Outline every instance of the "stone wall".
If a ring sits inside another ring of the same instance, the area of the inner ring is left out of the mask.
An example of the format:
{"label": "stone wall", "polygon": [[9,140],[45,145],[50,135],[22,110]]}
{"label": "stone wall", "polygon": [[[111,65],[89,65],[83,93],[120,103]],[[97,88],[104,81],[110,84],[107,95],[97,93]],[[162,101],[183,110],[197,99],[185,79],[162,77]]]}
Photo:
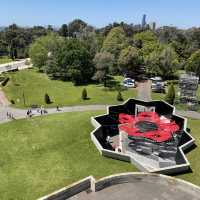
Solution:
{"label": "stone wall", "polygon": [[81,192],[91,188],[91,183],[93,179],[93,177],[88,177],[67,187],[65,187],[53,193],[43,197],[42,197],[37,200],[64,200]]}
{"label": "stone wall", "polygon": [[86,178],[67,187],[61,189],[53,193],[43,197],[37,200],[64,200],[77,194],[84,191],[89,190],[92,192],[96,192],[104,189],[105,188],[118,184],[129,183],[137,184],[139,182],[153,183],[152,184],[156,183],[160,185],[164,185],[168,186],[169,184],[173,184],[176,188],[191,194],[198,197],[200,196],[200,187],[199,187],[195,185],[177,178],[171,177],[165,175],[149,173],[134,172],[132,173],[125,173],[113,175],[103,178],[97,181],[91,176]]}

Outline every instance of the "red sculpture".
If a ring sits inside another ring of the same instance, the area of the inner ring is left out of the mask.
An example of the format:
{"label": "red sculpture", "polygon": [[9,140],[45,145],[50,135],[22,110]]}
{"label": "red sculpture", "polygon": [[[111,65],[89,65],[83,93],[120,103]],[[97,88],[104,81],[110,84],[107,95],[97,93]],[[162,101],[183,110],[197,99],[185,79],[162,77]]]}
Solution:
{"label": "red sculpture", "polygon": [[127,133],[129,137],[138,138],[145,138],[154,141],[158,143],[169,141],[171,139],[172,139],[174,133],[177,133],[178,129],[179,131],[180,129],[179,125],[176,124],[176,122],[161,116],[161,117],[155,112],[142,112],[137,115],[137,116],[125,114],[123,113],[119,114],[119,120],[120,126],[119,124],[119,129]]}

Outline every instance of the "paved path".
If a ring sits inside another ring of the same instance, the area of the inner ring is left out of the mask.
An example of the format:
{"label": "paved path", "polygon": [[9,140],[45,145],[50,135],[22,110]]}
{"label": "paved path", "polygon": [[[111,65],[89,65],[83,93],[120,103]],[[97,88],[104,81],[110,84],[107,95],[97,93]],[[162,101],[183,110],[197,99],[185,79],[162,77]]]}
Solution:
{"label": "paved path", "polygon": [[28,57],[27,59],[23,59],[16,61],[11,62],[2,64],[0,64],[0,73],[5,72],[11,71],[14,70],[18,70],[16,69],[21,70],[26,69],[32,67],[32,65],[26,65],[26,61],[30,62],[30,60]]}
{"label": "paved path", "polygon": [[[90,111],[105,110],[105,113],[108,105],[82,105],[78,106],[68,106],[60,108],[60,112],[59,110],[58,112],[56,108],[50,108],[46,109],[49,115],[50,114],[60,113],[71,112],[75,112]],[[27,110],[14,108],[7,106],[0,106],[0,123],[4,123],[10,121],[12,121],[11,120],[7,118],[7,112],[11,113],[15,119],[20,119],[27,118]],[[176,113],[182,116],[195,119],[200,119],[200,113],[192,111],[184,111],[176,110]],[[38,113],[33,116],[42,116],[40,115],[42,114]]]}
{"label": "paved path", "polygon": [[[88,111],[105,110],[107,106],[108,105],[84,105],[82,106],[68,106],[60,108],[60,112],[59,110],[58,112],[56,108],[49,108],[44,110],[47,110],[48,114],[62,113],[67,112],[77,112]],[[10,121],[7,116],[7,112],[12,114],[15,119],[20,119],[27,118],[27,110],[23,109],[11,108],[13,107],[5,106],[0,106],[0,123],[4,123]],[[40,113],[36,113],[36,115],[34,111],[34,116],[41,116],[41,114]]]}
{"label": "paved path", "polygon": [[[22,119],[27,117],[27,110],[23,109],[21,109],[13,108],[9,106],[10,104],[1,88],[0,89],[0,123],[4,123],[10,121],[12,121],[7,117],[7,113],[11,113],[15,119]],[[87,111],[106,110],[107,105],[78,105],[76,106],[68,106],[60,108],[60,112],[59,110],[58,112],[56,108],[50,108],[46,109],[49,115],[50,114],[60,113],[69,112],[76,112]],[[151,100],[151,81],[147,81],[143,83],[139,83],[138,88],[138,98],[147,101]],[[195,119],[200,119],[200,113],[192,111],[182,111],[176,110],[176,113],[182,116]],[[35,116],[39,116],[42,114],[38,113],[37,113],[33,115]]]}
{"label": "paved path", "polygon": [[199,112],[191,111],[176,110],[176,113],[179,115],[190,118],[196,119],[200,119],[200,113]]}
{"label": "paved path", "polygon": [[150,82],[149,80],[144,82],[138,83],[138,88],[137,86],[138,93],[137,98],[141,100],[148,101],[152,100],[151,99],[151,80]]}

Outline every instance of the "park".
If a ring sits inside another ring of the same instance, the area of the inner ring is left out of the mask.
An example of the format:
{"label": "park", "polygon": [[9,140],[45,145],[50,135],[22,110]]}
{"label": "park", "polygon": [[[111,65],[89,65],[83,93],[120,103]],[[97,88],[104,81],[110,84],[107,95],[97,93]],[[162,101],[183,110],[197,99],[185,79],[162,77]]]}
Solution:
{"label": "park", "polygon": [[[15,19],[4,13],[0,20],[0,199],[5,200],[11,199],[22,200],[47,200],[84,199],[101,200],[105,199],[114,200],[122,199],[127,200],[131,199],[142,200],[167,199],[180,200],[198,199],[200,194],[200,162],[199,158],[200,146],[200,29],[194,20],[192,24],[181,14],[181,22],[178,23],[177,11],[193,5],[184,2],[180,5],[174,4],[176,8],[176,14],[168,3],[162,3],[162,13],[158,14],[158,10],[144,15],[139,8],[154,9],[160,6],[153,2],[149,4],[128,2],[124,3],[92,3],[87,2],[81,3],[77,0],[73,2],[55,4],[51,2],[44,6],[44,1],[37,5],[33,2],[24,6],[24,11],[20,10],[20,5],[14,3],[9,5]],[[170,18],[163,8],[170,9],[174,18]],[[2,3],[3,10],[7,10],[7,5]],[[103,15],[96,15],[103,10]]]}

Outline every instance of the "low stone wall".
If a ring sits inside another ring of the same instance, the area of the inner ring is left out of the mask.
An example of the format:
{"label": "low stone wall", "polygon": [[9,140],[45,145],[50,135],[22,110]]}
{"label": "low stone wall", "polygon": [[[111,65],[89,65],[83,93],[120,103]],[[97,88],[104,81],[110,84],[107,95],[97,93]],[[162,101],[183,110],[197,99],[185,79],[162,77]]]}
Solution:
{"label": "low stone wall", "polygon": [[[101,145],[93,133],[95,132],[92,132],[91,135],[91,139],[100,153],[101,155],[103,150],[103,149]],[[96,132],[98,128],[94,131]]]}
{"label": "low stone wall", "polygon": [[113,185],[127,183],[136,183],[140,182],[157,183],[162,185],[166,185],[173,184],[176,188],[177,189],[181,189],[179,190],[185,191],[192,194],[196,196],[199,196],[200,194],[200,187],[185,181],[164,175],[159,174],[147,173],[126,173],[122,174],[119,174],[107,177],[95,182],[95,189],[94,187],[93,191],[99,191],[107,187],[109,187]]}
{"label": "low stone wall", "polygon": [[200,196],[200,187],[199,187],[195,185],[177,178],[171,177],[165,175],[149,173],[135,172],[131,173],[126,173],[118,174],[106,177],[101,179],[97,181],[91,176],[86,178],[67,187],[61,189],[49,195],[43,197],[37,200],[66,200],[66,199],[75,195],[83,191],[90,189],[91,192],[96,192],[104,189],[105,188],[118,184],[129,183],[137,184],[139,182],[143,182],[155,184],[156,183],[160,185],[173,185],[177,189],[181,190],[198,197]]}
{"label": "low stone wall", "polygon": [[93,180],[93,177],[91,176],[89,177],[88,177],[67,187],[65,187],[53,193],[43,197],[42,197],[37,200],[65,200],[70,197],[75,195],[81,192],[91,188],[91,184]]}
{"label": "low stone wall", "polygon": [[120,153],[116,153],[118,152],[103,149],[102,151],[102,155],[107,157],[123,161],[130,162],[130,157],[127,155]]}
{"label": "low stone wall", "polygon": [[154,170],[150,172],[154,173],[161,173],[167,175],[179,174],[180,173],[187,172],[190,168],[189,164],[185,164],[181,165],[175,165],[174,167],[162,168],[158,169],[160,170]]}

